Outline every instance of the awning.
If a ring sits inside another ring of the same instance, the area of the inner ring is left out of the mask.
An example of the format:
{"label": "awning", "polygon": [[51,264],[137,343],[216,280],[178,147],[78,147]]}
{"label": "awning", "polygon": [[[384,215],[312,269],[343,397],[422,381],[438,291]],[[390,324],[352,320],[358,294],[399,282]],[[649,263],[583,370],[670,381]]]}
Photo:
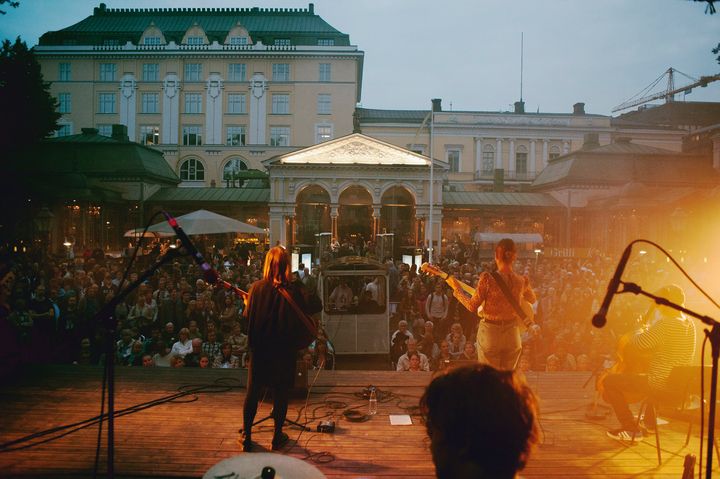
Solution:
{"label": "awning", "polygon": [[537,233],[487,233],[479,232],[475,234],[474,241],[477,242],[487,242],[496,243],[505,238],[511,239],[516,243],[542,243],[543,239],[541,235]]}

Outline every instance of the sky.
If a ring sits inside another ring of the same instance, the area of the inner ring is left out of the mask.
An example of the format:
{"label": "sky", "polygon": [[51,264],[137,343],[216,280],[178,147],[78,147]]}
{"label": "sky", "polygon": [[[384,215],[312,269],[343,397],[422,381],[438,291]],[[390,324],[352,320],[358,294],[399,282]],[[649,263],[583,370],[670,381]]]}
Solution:
{"label": "sky", "polygon": [[[570,113],[575,102],[584,102],[587,113],[610,115],[613,107],[640,93],[671,67],[694,78],[720,73],[720,66],[711,50],[720,43],[720,13],[705,14],[706,3],[687,0],[448,0],[314,0],[315,12],[341,32],[349,34],[351,43],[365,52],[362,98],[362,107],[388,109],[430,109],[430,98],[442,98],[443,110],[470,111],[509,111],[521,92],[521,34],[523,38],[522,96],[528,112]],[[20,7],[0,16],[0,39],[20,37],[33,46],[43,32],[61,29],[89,16],[101,0],[20,0]],[[282,0],[152,0],[104,0],[109,8],[225,7],[307,8],[309,2]],[[720,80],[676,100],[720,102]],[[693,81],[679,74],[674,81],[677,88]],[[663,90],[667,84],[664,78],[652,92]]]}

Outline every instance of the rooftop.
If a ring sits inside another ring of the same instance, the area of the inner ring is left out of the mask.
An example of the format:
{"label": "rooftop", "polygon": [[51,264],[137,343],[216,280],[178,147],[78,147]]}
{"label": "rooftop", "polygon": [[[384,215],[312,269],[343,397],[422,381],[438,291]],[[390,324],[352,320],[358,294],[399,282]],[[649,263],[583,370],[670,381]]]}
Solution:
{"label": "rooftop", "polygon": [[173,41],[180,44],[188,29],[196,25],[203,29],[209,43],[216,41],[220,44],[224,43],[229,32],[236,26],[245,27],[253,44],[259,41],[266,45],[273,45],[276,39],[288,39],[291,45],[319,45],[318,40],[331,40],[334,46],[350,46],[349,35],[340,32],[314,13],[314,5],[310,3],[307,9],[292,8],[134,8],[112,9],[101,3],[90,16],[75,24],[58,31],[48,32],[41,36],[39,45],[105,45],[112,43],[123,45],[128,42],[137,44],[148,27],[155,26],[162,32],[166,42]]}

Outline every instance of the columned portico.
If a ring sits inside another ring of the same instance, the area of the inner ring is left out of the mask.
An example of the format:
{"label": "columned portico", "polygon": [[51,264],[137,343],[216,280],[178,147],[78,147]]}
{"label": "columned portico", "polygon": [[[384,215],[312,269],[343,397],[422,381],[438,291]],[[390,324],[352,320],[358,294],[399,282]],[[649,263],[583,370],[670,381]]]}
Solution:
{"label": "columned portico", "polygon": [[436,252],[440,243],[440,226],[442,222],[442,183],[448,164],[436,160],[433,220],[433,228],[427,228],[424,224],[429,212],[429,185],[430,159],[402,148],[359,134],[354,134],[266,160],[264,163],[270,174],[271,200],[269,216],[271,244],[312,246],[319,233],[329,233],[341,243],[363,246],[365,254],[372,254],[372,246],[376,244],[380,234],[384,234],[384,254],[390,254],[387,245],[390,232],[395,256],[405,249],[414,249],[430,242],[423,235],[433,234]]}

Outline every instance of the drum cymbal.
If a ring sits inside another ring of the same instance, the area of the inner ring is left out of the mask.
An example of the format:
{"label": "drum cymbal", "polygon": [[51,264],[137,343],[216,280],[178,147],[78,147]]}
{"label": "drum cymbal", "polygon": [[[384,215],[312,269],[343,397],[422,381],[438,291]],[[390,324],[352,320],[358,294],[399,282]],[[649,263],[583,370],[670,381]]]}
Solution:
{"label": "drum cymbal", "polygon": [[275,479],[325,479],[325,475],[318,469],[312,465],[295,457],[274,453],[245,453],[224,460],[216,464],[204,474],[203,479],[218,479],[222,478],[229,479],[260,479],[263,468],[268,466],[273,468],[276,472]]}

